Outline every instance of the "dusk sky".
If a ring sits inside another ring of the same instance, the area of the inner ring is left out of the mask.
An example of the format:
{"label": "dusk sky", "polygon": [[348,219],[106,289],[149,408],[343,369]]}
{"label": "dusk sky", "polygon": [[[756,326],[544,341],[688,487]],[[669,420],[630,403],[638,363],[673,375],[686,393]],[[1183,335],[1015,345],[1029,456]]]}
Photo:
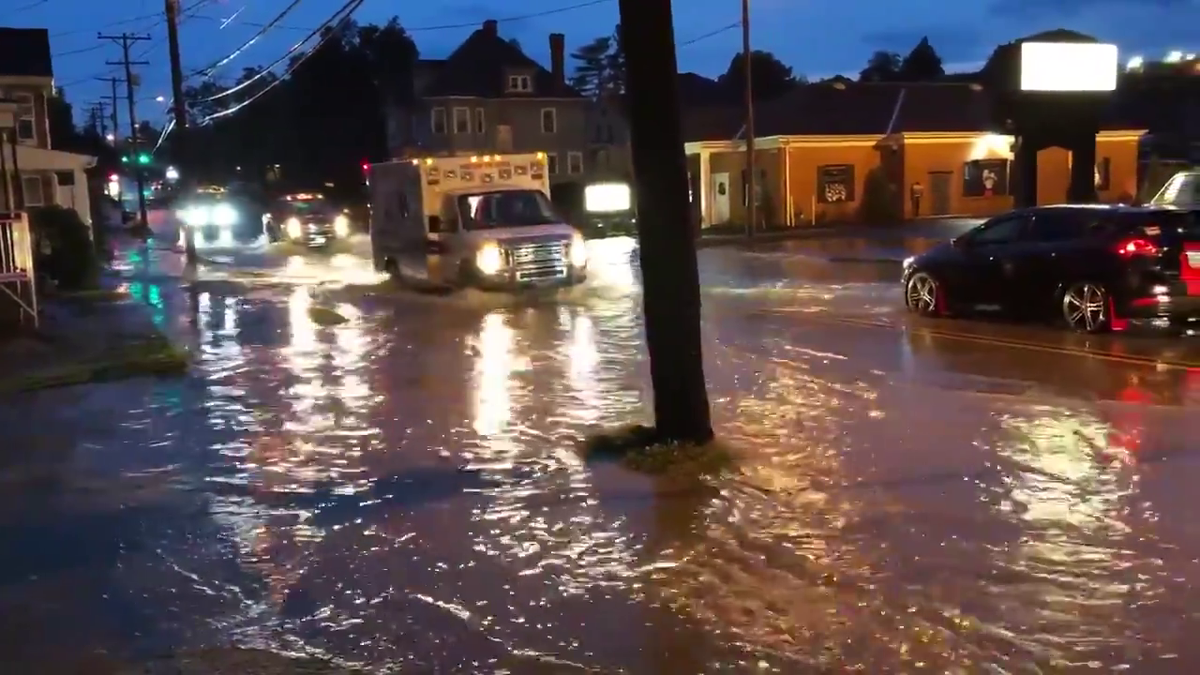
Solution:
{"label": "dusk sky", "polygon": [[[751,0],[754,48],[772,51],[801,74],[816,78],[837,73],[856,74],[874,49],[905,52],[926,35],[952,71],[976,67],[998,43],[1043,30],[1065,26],[1119,44],[1124,58],[1140,52],[1156,58],[1170,49],[1200,50],[1194,27],[1200,15],[1200,0],[903,0],[856,0],[837,2],[786,0]],[[152,63],[139,69],[145,82],[140,94],[142,114],[157,124],[162,116],[153,101],[156,95],[169,95],[169,77],[162,0],[5,0],[0,11],[0,25],[50,29],[56,77],[72,102],[81,107],[104,95],[108,86],[91,78],[111,74],[103,61],[120,57],[118,46],[96,40],[96,32],[145,32],[154,40],[137,44],[131,53]],[[548,62],[547,34],[565,32],[569,51],[608,31],[618,22],[617,0],[567,0],[524,0],[510,3],[468,0],[422,2],[367,0],[355,17],[361,22],[382,22],[394,14],[413,35],[423,57],[446,57],[484,18],[500,18],[502,35],[517,38],[532,58]],[[181,27],[184,68],[200,68],[237,47],[286,6],[290,0],[184,0],[184,8],[197,7]],[[675,3],[676,39],[683,44],[679,50],[680,69],[715,76],[724,70],[740,43],[738,0],[681,0]],[[341,5],[341,0],[302,0],[282,24],[224,68],[226,74],[236,74],[242,67],[271,62]]]}

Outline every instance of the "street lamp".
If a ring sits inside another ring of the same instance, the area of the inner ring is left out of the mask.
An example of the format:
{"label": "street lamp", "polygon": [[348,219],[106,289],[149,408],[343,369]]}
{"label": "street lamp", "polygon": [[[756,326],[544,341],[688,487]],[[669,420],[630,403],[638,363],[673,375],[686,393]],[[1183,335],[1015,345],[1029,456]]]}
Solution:
{"label": "street lamp", "polygon": [[161,103],[165,102],[165,96],[161,95],[157,96],[156,95],[155,101]]}

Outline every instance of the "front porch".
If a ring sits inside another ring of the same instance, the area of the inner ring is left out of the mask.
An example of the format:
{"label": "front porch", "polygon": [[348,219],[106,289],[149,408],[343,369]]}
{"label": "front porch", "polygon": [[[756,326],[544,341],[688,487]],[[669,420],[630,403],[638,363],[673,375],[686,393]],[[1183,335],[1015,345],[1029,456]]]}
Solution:
{"label": "front porch", "polygon": [[0,212],[22,210],[49,205],[57,205],[76,210],[83,221],[91,227],[91,211],[86,170],[95,165],[96,157],[19,144],[5,149],[4,153],[6,161],[0,172]]}

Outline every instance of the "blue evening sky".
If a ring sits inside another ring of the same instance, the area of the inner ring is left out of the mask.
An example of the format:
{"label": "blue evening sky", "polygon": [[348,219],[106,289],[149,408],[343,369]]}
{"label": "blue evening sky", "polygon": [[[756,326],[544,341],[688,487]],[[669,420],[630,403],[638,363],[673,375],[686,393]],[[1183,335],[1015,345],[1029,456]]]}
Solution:
{"label": "blue evening sky", "polygon": [[[999,43],[1042,30],[1065,27],[1120,44],[1124,58],[1140,52],[1155,58],[1171,49],[1200,51],[1194,27],[1200,16],[1200,0],[750,0],[754,47],[771,51],[800,73],[816,78],[837,73],[856,74],[874,49],[905,52],[926,35],[951,69],[974,68]],[[139,94],[141,114],[157,124],[162,116],[154,97],[169,94],[169,77],[162,0],[6,0],[0,3],[0,25],[50,29],[56,79],[79,108],[104,95],[108,86],[92,78],[111,74],[104,61],[120,56],[116,45],[96,40],[96,32],[144,32],[154,39],[136,44],[132,54],[152,63],[139,68],[144,84]],[[485,18],[500,18],[502,35],[517,38],[531,56],[545,63],[548,57],[547,34],[565,32],[569,51],[611,30],[618,20],[617,1],[587,0],[435,0],[427,2],[367,0],[355,17],[361,22],[382,21],[395,14],[413,35],[423,57],[444,57]],[[181,26],[184,68],[199,68],[235,49],[287,5],[291,0],[183,0],[185,11],[194,15]],[[675,27],[679,48],[680,68],[714,76],[723,71],[740,44],[739,0],[675,0]],[[243,66],[270,63],[342,4],[342,0],[302,0],[280,25],[223,69],[221,74],[236,74]]]}

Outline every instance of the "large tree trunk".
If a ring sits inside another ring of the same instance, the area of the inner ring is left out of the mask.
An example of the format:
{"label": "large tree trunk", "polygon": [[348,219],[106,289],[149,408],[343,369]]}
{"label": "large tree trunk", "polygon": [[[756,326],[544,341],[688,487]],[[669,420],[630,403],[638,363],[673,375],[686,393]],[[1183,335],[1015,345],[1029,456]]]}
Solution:
{"label": "large tree trunk", "polygon": [[682,136],[673,27],[670,0],[620,0],[621,40],[626,52],[629,116],[644,291],[643,296],[646,339],[651,365],[657,437],[666,441],[708,442],[713,436],[703,368],[699,284],[695,244],[688,199],[687,171]]}

